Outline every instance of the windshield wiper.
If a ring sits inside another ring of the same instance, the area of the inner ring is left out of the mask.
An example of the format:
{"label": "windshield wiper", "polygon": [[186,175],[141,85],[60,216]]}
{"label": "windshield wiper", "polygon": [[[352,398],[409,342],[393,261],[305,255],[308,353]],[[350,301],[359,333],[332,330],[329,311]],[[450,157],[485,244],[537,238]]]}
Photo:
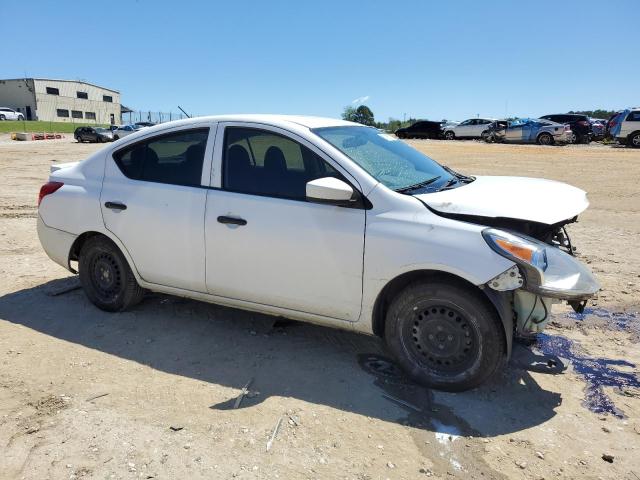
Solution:
{"label": "windshield wiper", "polygon": [[395,190],[396,192],[400,193],[404,193],[421,188],[430,184],[431,184],[441,178],[440,174],[437,176],[433,177],[422,182],[407,186],[407,187],[400,188]]}

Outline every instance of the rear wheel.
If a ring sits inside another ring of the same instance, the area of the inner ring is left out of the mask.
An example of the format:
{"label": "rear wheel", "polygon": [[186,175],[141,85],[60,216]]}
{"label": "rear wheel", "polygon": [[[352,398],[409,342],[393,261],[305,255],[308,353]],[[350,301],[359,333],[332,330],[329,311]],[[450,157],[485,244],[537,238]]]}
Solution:
{"label": "rear wheel", "polygon": [[448,140],[452,140],[456,137],[455,136],[454,132],[450,131],[446,131],[444,135],[445,139]]}
{"label": "rear wheel", "polygon": [[630,137],[628,141],[628,145],[634,148],[640,148],[640,132],[636,132],[638,133],[635,133]]}
{"label": "rear wheel", "polygon": [[102,236],[97,236],[88,239],[82,247],[79,258],[79,273],[81,285],[90,301],[99,308],[106,311],[114,312],[126,310],[134,306],[142,300],[145,291],[138,284],[125,258],[115,244],[107,238]]}
{"label": "rear wheel", "polygon": [[120,137],[118,135],[114,135],[114,140],[118,140]]}
{"label": "rear wheel", "polygon": [[385,326],[385,339],[389,348],[405,371],[415,380],[425,386],[450,391],[463,391],[477,386],[494,374],[502,364],[505,357],[505,348],[501,324],[497,314],[477,292],[454,283],[440,282],[436,283],[418,282],[407,287],[392,302],[387,314]]}
{"label": "rear wheel", "polygon": [[4,121],[6,119],[5,115],[0,114],[0,121]]}
{"label": "rear wheel", "polygon": [[481,139],[487,141],[487,139],[489,135],[489,131],[487,130],[486,130],[481,133]]}
{"label": "rear wheel", "polygon": [[553,143],[553,137],[549,134],[547,133],[543,133],[539,135],[537,140],[538,144],[543,145],[552,145]]}

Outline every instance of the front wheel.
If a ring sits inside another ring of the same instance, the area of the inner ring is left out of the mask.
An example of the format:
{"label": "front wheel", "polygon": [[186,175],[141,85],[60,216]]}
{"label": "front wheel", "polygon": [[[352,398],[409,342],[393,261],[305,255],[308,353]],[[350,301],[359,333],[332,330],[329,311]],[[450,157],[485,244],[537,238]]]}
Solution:
{"label": "front wheel", "polygon": [[640,148],[640,132],[634,134],[630,137],[627,144],[633,148]]}
{"label": "front wheel", "polygon": [[134,306],[142,300],[145,291],[138,284],[125,258],[116,245],[106,237],[98,236],[88,239],[82,247],[79,258],[79,272],[80,282],[89,300],[100,309],[111,312],[124,311]]}
{"label": "front wheel", "polygon": [[446,131],[448,132],[445,132],[444,136],[446,140],[452,140],[456,137],[455,136],[454,132],[450,131]]}
{"label": "front wheel", "polygon": [[458,284],[441,281],[436,283],[418,282],[410,285],[393,299],[387,314],[385,326],[385,339],[389,348],[403,369],[416,381],[428,387],[450,391],[463,391],[477,386],[494,374],[503,363],[505,356],[505,343],[500,320],[496,313],[479,293]]}

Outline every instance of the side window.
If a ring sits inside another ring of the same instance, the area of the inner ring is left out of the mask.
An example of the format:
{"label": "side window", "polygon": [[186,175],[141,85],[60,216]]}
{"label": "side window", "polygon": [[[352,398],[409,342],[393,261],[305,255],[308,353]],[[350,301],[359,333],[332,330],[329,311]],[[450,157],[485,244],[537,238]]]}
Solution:
{"label": "side window", "polygon": [[640,111],[632,111],[634,112],[630,112],[626,119],[626,121],[636,121],[640,122]]}
{"label": "side window", "polygon": [[209,132],[209,128],[202,128],[161,135],[136,144],[130,147],[120,150],[114,154],[114,160],[124,175],[132,179],[161,183],[189,186],[200,186],[206,144]]}
{"label": "side window", "polygon": [[311,180],[331,176],[343,179],[337,171],[309,149],[289,138],[267,131],[249,128],[235,127],[226,127],[225,132],[223,162],[223,188],[236,192],[258,195],[264,195],[291,199],[302,200],[306,199],[306,183]]}

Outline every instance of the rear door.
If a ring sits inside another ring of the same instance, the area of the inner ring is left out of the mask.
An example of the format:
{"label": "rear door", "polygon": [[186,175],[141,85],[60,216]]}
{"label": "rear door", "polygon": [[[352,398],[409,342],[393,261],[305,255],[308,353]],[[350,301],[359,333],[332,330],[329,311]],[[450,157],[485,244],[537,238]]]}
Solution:
{"label": "rear door", "polygon": [[214,295],[350,321],[358,320],[361,304],[365,222],[365,210],[307,202],[305,193],[307,181],[332,175],[354,185],[356,181],[309,142],[282,129],[258,124],[236,123],[220,123],[219,134],[224,136],[224,144],[217,140],[212,183],[214,188],[208,192],[205,223],[207,279],[208,292]]}
{"label": "rear door", "polygon": [[640,130],[640,110],[638,111],[633,111],[629,112],[627,116],[623,120],[621,127],[620,136],[625,138],[633,132],[639,130]]}
{"label": "rear door", "polygon": [[200,292],[206,291],[205,280],[204,214],[213,142],[214,125],[201,124],[158,133],[123,147],[108,155],[101,197],[101,205],[105,227],[120,239],[133,259],[136,269],[146,282]]}

